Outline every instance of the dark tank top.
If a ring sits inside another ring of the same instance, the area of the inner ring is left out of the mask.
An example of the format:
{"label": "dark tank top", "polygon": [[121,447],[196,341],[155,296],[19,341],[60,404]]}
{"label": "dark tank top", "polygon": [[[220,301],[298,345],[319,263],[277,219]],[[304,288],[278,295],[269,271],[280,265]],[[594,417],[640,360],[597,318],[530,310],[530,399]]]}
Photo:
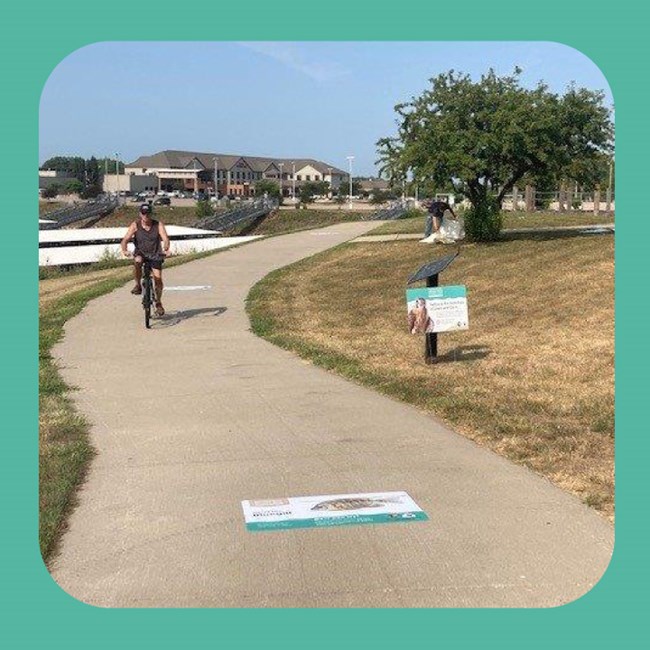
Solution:
{"label": "dark tank top", "polygon": [[138,220],[135,235],[135,249],[139,252],[148,257],[157,256],[161,255],[161,240],[159,232],[159,222],[153,219],[150,231],[143,228],[140,220]]}

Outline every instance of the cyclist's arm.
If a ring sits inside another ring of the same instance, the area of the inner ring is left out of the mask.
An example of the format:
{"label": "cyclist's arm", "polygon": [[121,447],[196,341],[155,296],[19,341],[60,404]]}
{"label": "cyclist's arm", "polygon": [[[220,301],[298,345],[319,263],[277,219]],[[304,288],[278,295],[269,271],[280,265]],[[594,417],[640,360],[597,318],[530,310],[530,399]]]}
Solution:
{"label": "cyclist's arm", "polygon": [[159,234],[161,238],[163,246],[163,250],[165,254],[169,254],[170,245],[170,241],[163,222],[159,221]]}
{"label": "cyclist's arm", "polygon": [[121,248],[123,255],[128,256],[127,245],[131,240],[136,232],[137,227],[134,221],[129,227],[124,237],[121,242]]}

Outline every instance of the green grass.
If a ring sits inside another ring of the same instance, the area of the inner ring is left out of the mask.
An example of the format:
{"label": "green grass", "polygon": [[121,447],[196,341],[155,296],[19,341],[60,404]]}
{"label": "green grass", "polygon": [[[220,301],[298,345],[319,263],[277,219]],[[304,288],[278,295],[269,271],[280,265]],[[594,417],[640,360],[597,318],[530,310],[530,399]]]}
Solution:
{"label": "green grass", "polygon": [[[592,213],[567,213],[563,214],[552,212],[538,212],[534,213],[516,212],[503,212],[503,229],[518,228],[533,228],[550,227],[573,226],[610,223],[614,222],[614,216],[601,214],[595,217]],[[415,234],[424,233],[425,221],[425,213],[421,212],[420,216],[393,221],[382,225],[368,234],[376,235],[381,234]]]}
{"label": "green grass", "polygon": [[[167,225],[173,225],[191,227],[197,222],[196,208],[192,206],[172,207],[174,206],[154,206],[153,211],[154,218],[160,220]],[[132,222],[138,218],[139,203],[127,203],[116,210],[96,223],[94,227],[128,227]]]}

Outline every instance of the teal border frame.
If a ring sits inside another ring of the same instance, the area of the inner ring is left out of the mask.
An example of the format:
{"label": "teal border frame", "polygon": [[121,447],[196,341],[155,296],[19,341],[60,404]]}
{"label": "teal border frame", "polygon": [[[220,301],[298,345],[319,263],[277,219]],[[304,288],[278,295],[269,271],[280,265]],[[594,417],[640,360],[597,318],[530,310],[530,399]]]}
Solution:
{"label": "teal border frame", "polygon": [[[0,40],[3,95],[1,129],[3,147],[0,176],[11,190],[3,192],[2,211],[5,238],[2,254],[5,276],[1,340],[3,374],[0,490],[4,513],[0,578],[1,609],[0,641],[8,648],[65,647],[69,648],[220,647],[228,648],[457,647],[478,648],[496,644],[504,648],[637,647],[647,635],[648,579],[646,485],[649,436],[642,433],[646,389],[648,305],[641,278],[647,274],[643,256],[645,163],[648,140],[647,112],[648,8],[627,0],[601,7],[592,3],[551,0],[534,5],[507,0],[495,4],[476,0],[444,4],[417,0],[401,5],[379,0],[348,3],[336,0],[323,4],[295,2],[203,3],[198,6],[159,1],[93,3],[70,0],[64,3],[13,4],[4,8]],[[51,579],[40,558],[37,541],[37,242],[35,175],[38,158],[38,111],[40,94],[50,72],[73,50],[106,40],[343,40],[556,41],[572,46],[591,58],[607,77],[615,98],[617,115],[616,346],[616,464],[617,542],[610,567],[592,591],[569,605],[551,609],[324,610],[102,609],[86,606],[64,593]]]}

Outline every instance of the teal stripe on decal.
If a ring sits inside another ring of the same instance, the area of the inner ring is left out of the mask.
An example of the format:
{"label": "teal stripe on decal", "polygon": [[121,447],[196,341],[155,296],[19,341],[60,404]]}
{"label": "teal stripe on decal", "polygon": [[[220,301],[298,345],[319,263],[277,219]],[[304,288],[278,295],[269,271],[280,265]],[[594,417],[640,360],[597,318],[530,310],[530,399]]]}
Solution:
{"label": "teal stripe on decal", "polygon": [[259,531],[278,530],[300,528],[312,528],[331,527],[351,525],[391,523],[403,523],[413,521],[424,521],[428,520],[428,516],[423,511],[405,513],[365,515],[351,515],[343,517],[324,517],[312,519],[307,519],[287,520],[268,522],[254,522],[246,524],[246,528],[250,531]]}

